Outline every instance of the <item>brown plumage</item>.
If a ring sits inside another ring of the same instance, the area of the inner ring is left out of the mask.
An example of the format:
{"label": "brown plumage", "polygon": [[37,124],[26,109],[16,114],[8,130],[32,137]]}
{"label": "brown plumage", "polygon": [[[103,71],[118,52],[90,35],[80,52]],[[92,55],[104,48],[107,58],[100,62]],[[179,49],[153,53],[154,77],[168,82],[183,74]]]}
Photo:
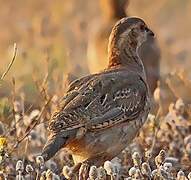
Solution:
{"label": "brown plumage", "polygon": [[137,53],[139,46],[146,40],[148,36],[154,36],[153,32],[149,30],[145,23],[141,19],[133,17],[134,18],[123,18],[115,25],[110,36],[109,41],[108,49],[109,65],[103,72],[89,75],[85,77],[78,79],[69,85],[68,90],[60,105],[61,108],[52,116],[49,125],[50,135],[42,153],[43,157],[47,160],[54,156],[56,152],[63,148],[67,150],[72,154],[75,164],[86,161],[90,164],[99,165],[103,164],[103,161],[110,160],[120,153],[133,139],[138,134],[146,119],[150,108],[150,103],[149,92],[144,69],[142,62]]}
{"label": "brown plumage", "polygon": [[[87,55],[87,60],[90,73],[96,73],[103,69],[107,64],[107,50],[108,38],[114,25],[118,20],[127,16],[126,11],[127,7],[129,3],[129,0],[100,0],[100,6],[102,10],[105,21],[95,33],[91,32],[91,34],[89,40]],[[153,37],[149,37],[143,44],[139,49],[139,54],[145,68],[147,79],[151,92],[152,94],[157,86],[157,81],[159,80],[160,76],[160,50],[157,43]],[[93,30],[96,29],[94,26]],[[97,28],[97,23],[96,26]]]}

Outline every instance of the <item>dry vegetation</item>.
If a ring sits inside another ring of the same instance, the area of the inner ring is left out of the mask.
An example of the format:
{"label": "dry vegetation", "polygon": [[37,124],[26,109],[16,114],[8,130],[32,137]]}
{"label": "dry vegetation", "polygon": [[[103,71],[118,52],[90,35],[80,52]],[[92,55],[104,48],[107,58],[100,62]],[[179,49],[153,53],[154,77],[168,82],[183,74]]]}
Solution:
{"label": "dry vegetation", "polygon": [[[0,24],[1,28],[0,41],[0,89],[0,179],[42,179],[63,179],[67,177],[73,164],[72,156],[65,151],[60,152],[52,159],[45,163],[39,154],[46,140],[47,134],[47,122],[58,104],[68,84],[77,77],[87,74],[88,70],[86,63],[86,54],[88,38],[94,30],[95,26],[100,26],[103,21],[97,1],[76,0],[53,1],[49,0],[27,1],[6,1],[0,0],[1,7],[0,16]],[[153,0],[132,0],[127,10],[129,15],[140,16],[148,22],[156,34],[161,50],[161,82],[154,95],[153,111],[138,138],[117,157],[111,161],[106,161],[104,167],[91,166],[88,179],[176,179],[180,180],[191,179],[191,101],[190,97],[191,87],[190,75],[191,41],[190,29],[191,25],[190,20],[191,2],[187,0],[182,1],[178,0],[157,1],[153,4]],[[14,51],[13,45],[15,41],[18,45],[17,56],[7,74],[3,75],[12,59]],[[84,179],[84,170],[82,165],[79,175],[79,179]]]}

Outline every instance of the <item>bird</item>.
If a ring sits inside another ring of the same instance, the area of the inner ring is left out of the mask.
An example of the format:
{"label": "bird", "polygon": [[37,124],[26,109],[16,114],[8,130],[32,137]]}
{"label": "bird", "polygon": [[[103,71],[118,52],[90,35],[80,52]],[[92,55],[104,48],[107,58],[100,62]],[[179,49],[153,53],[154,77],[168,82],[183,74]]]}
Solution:
{"label": "bird", "polygon": [[154,34],[148,27],[142,19],[138,17],[124,17],[115,24],[109,37],[108,50],[108,65],[104,70],[98,73],[85,76],[76,80],[70,84],[66,93],[59,104],[59,108],[52,116],[49,122],[48,129],[50,133],[41,154],[46,161],[53,157],[60,149],[66,149],[72,155],[75,165],[86,162],[89,165],[101,166],[106,161],[112,159],[128,146],[138,134],[145,122],[149,113],[151,104],[150,92],[143,64],[138,54],[138,49],[145,40],[150,36],[154,36]]}
{"label": "bird", "polygon": [[[98,72],[104,67],[107,65],[107,50],[108,38],[111,32],[113,26],[118,20],[127,16],[128,16],[126,9],[128,9],[129,1],[129,0],[101,0],[99,1],[103,16],[104,22],[100,24],[100,19],[99,22],[100,26],[99,27],[97,22],[92,28],[90,27],[91,30],[89,39],[88,43],[87,56],[87,62],[90,73],[94,73]],[[160,78],[160,49],[156,40],[151,36],[143,43],[139,49],[139,54],[145,68],[147,79],[150,89],[151,93],[153,94],[155,89],[157,88],[157,82]]]}

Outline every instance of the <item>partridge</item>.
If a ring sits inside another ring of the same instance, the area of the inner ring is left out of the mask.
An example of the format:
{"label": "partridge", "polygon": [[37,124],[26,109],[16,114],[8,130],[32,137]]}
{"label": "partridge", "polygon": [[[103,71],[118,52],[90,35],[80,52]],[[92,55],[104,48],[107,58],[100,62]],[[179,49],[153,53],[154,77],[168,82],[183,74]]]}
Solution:
{"label": "partridge", "polygon": [[113,28],[109,39],[108,50],[108,65],[106,69],[99,73],[86,76],[76,80],[69,85],[68,90],[60,105],[60,109],[54,113],[49,123],[49,127],[50,134],[42,152],[42,155],[46,161],[55,155],[61,148],[65,148],[68,152],[72,154],[75,164],[86,162],[90,165],[94,165],[98,166],[103,164],[106,160],[110,160],[120,153],[133,140],[140,130],[147,118],[150,108],[150,95],[143,64],[138,54],[138,49],[143,42],[146,41],[149,36],[154,36],[153,32],[149,29],[142,19],[135,17],[125,18],[118,21]]}
{"label": "partridge", "polygon": [[[100,0],[100,5],[104,18],[105,22],[99,26],[101,27],[97,27],[97,22],[95,26],[94,26],[89,39],[87,55],[87,61],[90,73],[94,73],[99,72],[101,69],[107,65],[107,50],[108,38],[111,32],[113,25],[120,19],[127,16],[126,11],[130,2],[128,1],[130,0]],[[138,52],[145,68],[148,83],[152,94],[157,87],[157,81],[159,80],[160,76],[160,50],[158,46],[157,42],[153,37],[149,37],[140,47]]]}

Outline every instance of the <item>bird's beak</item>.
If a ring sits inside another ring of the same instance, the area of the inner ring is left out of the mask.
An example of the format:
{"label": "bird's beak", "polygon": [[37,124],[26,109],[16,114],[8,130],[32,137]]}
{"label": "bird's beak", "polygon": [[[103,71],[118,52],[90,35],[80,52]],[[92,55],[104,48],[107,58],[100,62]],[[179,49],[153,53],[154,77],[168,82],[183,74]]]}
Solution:
{"label": "bird's beak", "polygon": [[149,29],[147,27],[146,31],[148,36],[150,36],[154,37],[154,33]]}

